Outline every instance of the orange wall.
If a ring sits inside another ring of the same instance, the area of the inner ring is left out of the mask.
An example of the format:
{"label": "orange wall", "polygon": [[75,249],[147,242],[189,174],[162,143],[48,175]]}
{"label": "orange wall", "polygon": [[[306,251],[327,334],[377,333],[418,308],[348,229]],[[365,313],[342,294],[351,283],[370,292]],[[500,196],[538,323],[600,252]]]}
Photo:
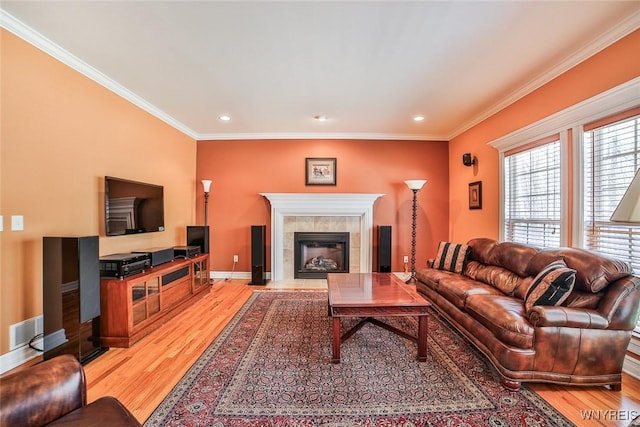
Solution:
{"label": "orange wall", "polygon": [[[375,223],[393,225],[393,271],[402,270],[401,258],[410,252],[411,194],[402,181],[409,178],[426,178],[430,180],[419,194],[417,263],[433,255],[438,240],[465,241],[478,235],[498,237],[498,153],[486,143],[640,75],[640,30],[632,34],[457,137],[451,143],[415,141],[312,140],[204,141],[196,142],[95,83],[2,29],[0,35],[0,212],[4,217],[4,231],[0,232],[0,354],[8,352],[8,325],[41,314],[41,238],[46,235],[100,235],[100,254],[184,243],[184,225],[203,222],[202,178],[214,179],[208,215],[212,230],[213,270],[230,271],[233,253],[240,255],[238,271],[250,271],[249,232],[251,224],[269,224],[269,204],[258,192],[378,192],[387,194],[375,203]],[[137,236],[103,237],[103,178],[106,174],[165,186],[166,231]],[[304,182],[304,157],[338,157],[338,182],[336,187],[305,187]],[[483,182],[483,210],[468,210],[468,183],[479,180]],[[25,231],[9,231],[10,215],[25,215]],[[462,166],[461,155],[467,151],[479,159],[474,167]],[[117,157],[112,152],[127,153]]]}
{"label": "orange wall", "polygon": [[[496,114],[453,139],[450,143],[449,171],[450,175],[450,240],[464,242],[480,235],[498,239],[499,231],[499,158],[498,151],[486,144],[492,141],[630,80],[640,75],[640,29],[631,34],[553,80]],[[483,210],[467,210],[467,183],[478,180],[483,181]],[[470,152],[479,159],[477,166],[470,168],[462,165],[461,157],[464,152]]]}
{"label": "orange wall", "polygon": [[[8,325],[42,314],[42,236],[61,236],[100,235],[100,255],[159,246],[172,246],[185,243],[184,226],[195,221],[195,184],[196,142],[3,29],[0,35],[1,96],[0,141],[0,212],[4,217],[4,231],[0,232],[0,354],[9,351]],[[104,237],[104,175],[110,175],[165,186],[165,224],[168,231],[132,236]],[[25,231],[10,231],[10,215],[24,215]]]}
{"label": "orange wall", "polygon": [[[212,179],[208,216],[211,233],[213,271],[231,271],[234,253],[240,255],[236,271],[250,272],[250,225],[266,224],[268,247],[270,236],[270,204],[259,192],[293,192],[385,193],[374,205],[374,225],[392,225],[392,237],[393,271],[403,271],[402,255],[410,255],[412,193],[404,183],[404,179],[425,178],[428,182],[418,194],[417,243],[416,263],[423,266],[425,258],[434,255],[438,240],[447,240],[448,212],[448,146],[447,142],[359,140],[232,140],[228,141],[198,141],[197,180]],[[337,157],[337,186],[305,186],[305,157]],[[203,203],[202,186],[198,185],[198,224],[203,224]]]}

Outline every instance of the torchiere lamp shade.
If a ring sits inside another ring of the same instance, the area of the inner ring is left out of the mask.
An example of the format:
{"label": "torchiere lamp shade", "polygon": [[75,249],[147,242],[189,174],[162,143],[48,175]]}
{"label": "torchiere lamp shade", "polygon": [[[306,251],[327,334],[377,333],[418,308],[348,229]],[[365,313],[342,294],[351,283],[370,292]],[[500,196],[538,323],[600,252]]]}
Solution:
{"label": "torchiere lamp shade", "polygon": [[638,223],[640,222],[640,168],[636,173],[632,181],[611,217],[611,221],[615,222]]}

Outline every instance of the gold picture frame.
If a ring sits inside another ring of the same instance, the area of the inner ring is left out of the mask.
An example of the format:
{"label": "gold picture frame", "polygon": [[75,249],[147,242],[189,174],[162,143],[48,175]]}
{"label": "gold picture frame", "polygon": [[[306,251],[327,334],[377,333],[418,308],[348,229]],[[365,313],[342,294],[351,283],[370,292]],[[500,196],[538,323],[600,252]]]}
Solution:
{"label": "gold picture frame", "polygon": [[469,184],[469,209],[482,209],[482,181],[477,181]]}
{"label": "gold picture frame", "polygon": [[336,158],[305,158],[305,185],[325,185],[334,186],[336,185],[337,169],[337,163]]}

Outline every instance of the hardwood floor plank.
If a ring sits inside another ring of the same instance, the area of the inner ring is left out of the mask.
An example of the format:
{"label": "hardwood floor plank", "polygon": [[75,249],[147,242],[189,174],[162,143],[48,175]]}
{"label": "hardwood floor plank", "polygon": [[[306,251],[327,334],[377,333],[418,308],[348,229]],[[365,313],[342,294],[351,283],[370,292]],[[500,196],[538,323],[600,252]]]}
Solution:
{"label": "hardwood floor plank", "polygon": [[[129,349],[112,349],[85,366],[88,383],[88,399],[92,401],[104,395],[115,395],[143,423],[196,360],[247,300],[254,291],[264,287],[248,286],[247,280],[220,280],[213,284],[209,293],[182,313]],[[567,387],[543,384],[531,384],[530,387],[577,425],[582,426],[627,426],[631,420],[621,418],[635,413],[640,415],[640,381],[624,373],[622,391],[615,392],[602,387]],[[587,420],[582,418],[587,410],[595,410],[594,414],[600,420]]]}

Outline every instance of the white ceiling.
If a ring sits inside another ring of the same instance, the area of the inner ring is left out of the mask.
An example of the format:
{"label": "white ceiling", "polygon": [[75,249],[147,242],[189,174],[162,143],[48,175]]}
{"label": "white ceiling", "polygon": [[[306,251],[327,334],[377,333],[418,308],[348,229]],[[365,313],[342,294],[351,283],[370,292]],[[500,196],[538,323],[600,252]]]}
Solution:
{"label": "white ceiling", "polygon": [[[196,139],[263,138],[380,138],[448,140],[634,30],[640,28],[640,1],[335,1],[90,1],[1,1],[0,24]],[[324,123],[312,119],[316,114],[329,116]],[[227,113],[233,120],[223,123],[217,117]],[[418,124],[411,119],[419,113],[426,119]]]}

